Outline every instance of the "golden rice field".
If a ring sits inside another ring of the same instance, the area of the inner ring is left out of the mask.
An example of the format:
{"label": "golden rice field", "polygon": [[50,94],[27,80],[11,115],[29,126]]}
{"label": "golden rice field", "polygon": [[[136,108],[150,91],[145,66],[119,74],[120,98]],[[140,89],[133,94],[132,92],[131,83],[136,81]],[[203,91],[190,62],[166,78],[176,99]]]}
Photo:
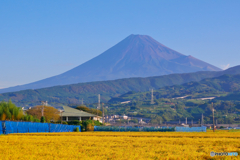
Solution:
{"label": "golden rice field", "polygon": [[25,159],[23,160],[36,159],[42,160],[49,159],[68,159],[66,160],[75,159],[87,160],[90,159],[115,159],[122,159],[126,160],[131,159],[141,160],[150,159],[180,159],[240,159],[240,156],[230,157],[231,156],[226,156],[210,157],[210,151],[221,152],[236,152],[240,155],[240,132],[235,132],[219,131],[215,133],[210,132],[204,133],[155,132],[96,132],[62,133],[13,134],[0,136],[0,159],[8,160],[17,159]]}

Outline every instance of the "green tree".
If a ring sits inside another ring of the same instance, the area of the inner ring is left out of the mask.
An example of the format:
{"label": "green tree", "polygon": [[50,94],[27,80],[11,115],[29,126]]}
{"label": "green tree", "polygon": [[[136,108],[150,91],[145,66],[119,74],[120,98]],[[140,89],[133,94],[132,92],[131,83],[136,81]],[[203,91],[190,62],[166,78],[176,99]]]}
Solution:
{"label": "green tree", "polygon": [[79,129],[79,127],[77,127],[73,130],[76,132],[80,132]]}
{"label": "green tree", "polygon": [[68,124],[71,125],[82,125],[82,121],[74,120],[72,121],[68,121]]}
{"label": "green tree", "polygon": [[11,99],[7,102],[4,101],[0,102],[0,116],[1,120],[19,120],[23,119],[24,115],[22,110],[21,108],[16,106],[16,105],[12,103]]}
{"label": "green tree", "polygon": [[44,116],[42,116],[41,119],[41,123],[45,123],[46,121]]}

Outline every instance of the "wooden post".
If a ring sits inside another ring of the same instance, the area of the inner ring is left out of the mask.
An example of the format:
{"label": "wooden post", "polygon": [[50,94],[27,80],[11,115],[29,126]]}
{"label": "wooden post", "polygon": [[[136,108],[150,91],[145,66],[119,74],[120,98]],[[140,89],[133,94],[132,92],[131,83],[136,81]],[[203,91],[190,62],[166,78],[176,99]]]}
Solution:
{"label": "wooden post", "polygon": [[61,109],[60,113],[61,111],[61,125],[62,123],[62,113],[63,111]]}

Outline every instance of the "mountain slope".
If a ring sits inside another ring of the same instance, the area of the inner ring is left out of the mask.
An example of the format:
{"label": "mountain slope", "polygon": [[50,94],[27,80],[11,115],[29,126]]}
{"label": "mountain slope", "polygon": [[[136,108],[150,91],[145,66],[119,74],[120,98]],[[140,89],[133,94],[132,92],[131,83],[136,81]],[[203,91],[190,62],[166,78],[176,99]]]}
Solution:
{"label": "mountain slope", "polygon": [[20,106],[27,104],[32,104],[34,103],[39,104],[39,101],[47,101],[50,103],[57,103],[68,104],[73,103],[77,104],[81,103],[82,98],[84,99],[84,103],[93,103],[97,102],[97,94],[101,94],[101,100],[106,102],[112,98],[120,95],[130,91],[136,91],[140,92],[149,91],[149,89],[153,88],[155,89],[167,86],[178,85],[189,82],[194,81],[199,81],[206,78],[210,78],[220,76],[226,74],[240,74],[240,66],[237,66],[224,71],[215,72],[213,71],[203,71],[194,73],[176,74],[144,78],[131,78],[123,79],[108,81],[97,82],[81,83],[77,84],[69,85],[58,86],[40,89],[32,90],[27,90],[0,94],[0,100],[7,100],[11,98],[13,102]]}
{"label": "mountain slope", "polygon": [[101,81],[106,80],[111,80],[123,78],[138,77],[144,77],[165,75],[169,74],[178,73],[186,73],[200,71],[220,71],[221,69],[202,61],[195,58],[191,56],[186,56],[167,47],[158,42],[149,36],[141,35],[131,35],[126,38],[117,44],[98,56],[78,66],[77,67],[62,74],[32,83],[24,85],[2,89],[1,88],[0,93],[10,92],[22,90],[27,89],[35,89],[60,85],[73,84],[83,82]]}
{"label": "mountain slope", "polygon": [[[129,116],[133,116],[150,117],[155,120],[155,123],[159,123],[160,118],[162,122],[163,121],[169,121],[171,120],[177,122],[181,119],[181,120],[185,120],[186,116],[188,121],[192,120],[196,122],[204,116],[204,123],[212,123],[212,106],[215,110],[215,117],[219,123],[226,124],[235,123],[239,124],[240,120],[240,74],[234,75],[224,75],[213,78],[208,78],[198,82],[191,82],[185,83],[181,85],[176,85],[164,87],[159,89],[155,89],[153,93],[154,99],[154,104],[151,104],[151,91],[143,92],[135,92],[131,91],[124,94],[120,96],[113,98],[108,101],[108,111],[111,111],[111,114],[117,114],[121,115],[126,114]],[[120,103],[126,101],[131,101],[125,105]],[[158,122],[156,122],[157,118]]]}
{"label": "mountain slope", "polygon": [[[204,79],[198,82],[191,82],[185,83],[181,85],[176,85],[163,87],[154,91],[154,95],[155,99],[164,98],[172,98],[183,97],[187,99],[193,99],[211,97],[219,97],[215,99],[224,100],[233,100],[240,99],[240,98],[236,96],[239,96],[240,90],[240,74],[234,75],[229,75],[225,74],[218,77]],[[151,96],[150,95],[150,91],[146,92],[130,92],[109,100],[109,103],[117,103],[130,100],[133,101],[133,100],[138,101],[150,101]]]}

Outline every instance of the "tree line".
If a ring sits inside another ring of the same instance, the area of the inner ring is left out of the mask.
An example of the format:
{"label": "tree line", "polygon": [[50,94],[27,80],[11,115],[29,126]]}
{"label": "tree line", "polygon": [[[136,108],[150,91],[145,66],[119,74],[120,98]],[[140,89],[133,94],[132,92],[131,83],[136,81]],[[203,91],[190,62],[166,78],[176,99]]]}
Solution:
{"label": "tree line", "polygon": [[[39,105],[32,108],[24,112],[21,107],[17,107],[14,103],[12,103],[11,99],[7,102],[4,101],[0,102],[0,119],[4,121],[4,120],[17,121],[22,121],[37,122],[41,122],[46,123],[44,122],[53,123],[61,123],[60,118],[60,112],[56,108],[49,106],[45,106]],[[102,112],[100,110],[92,109],[89,108],[85,106],[78,106],[76,109],[84,111],[90,113],[95,114],[102,115]],[[70,122],[63,122],[63,124],[78,125],[82,125],[87,122],[68,121]],[[101,125],[98,121],[94,122],[93,120],[95,126],[96,125]]]}
{"label": "tree line", "polygon": [[1,120],[5,120],[20,121],[26,121],[39,122],[41,121],[37,118],[29,114],[23,112],[22,108],[18,107],[14,104],[13,104],[11,100],[10,100],[7,102],[4,101],[0,102],[0,116]]}
{"label": "tree line", "polygon": [[[11,99],[7,102],[4,101],[0,102],[0,118],[2,121],[7,120],[16,121],[20,121],[39,122],[46,122],[50,123],[51,121],[55,122],[60,119],[59,111],[53,107],[50,106],[36,106],[31,109],[30,109],[25,112],[21,109],[23,108],[18,107],[13,103],[12,103]],[[43,107],[45,107],[44,108],[43,112],[44,116],[42,116],[42,111]]]}

